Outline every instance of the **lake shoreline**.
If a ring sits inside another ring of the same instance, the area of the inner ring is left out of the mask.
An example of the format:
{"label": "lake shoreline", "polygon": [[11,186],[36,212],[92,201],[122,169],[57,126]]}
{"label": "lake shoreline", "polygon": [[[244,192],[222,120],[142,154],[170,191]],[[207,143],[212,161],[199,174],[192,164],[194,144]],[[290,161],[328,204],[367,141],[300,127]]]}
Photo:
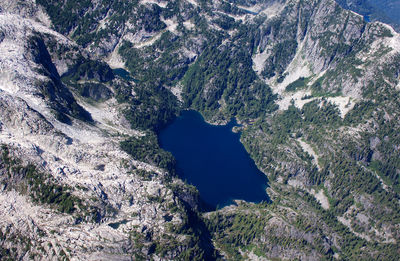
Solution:
{"label": "lake shoreline", "polygon": [[259,170],[240,141],[241,132],[235,131],[235,127],[240,127],[234,119],[224,125],[217,125],[211,124],[205,121],[203,116],[199,112],[192,110],[183,110],[178,117],[160,131],[158,136],[160,145],[163,149],[171,152],[177,161],[177,166],[178,174],[180,178],[195,186],[200,191],[200,197],[205,203],[213,208],[221,208],[230,205],[235,204],[235,200],[242,200],[249,202],[257,203],[269,200],[266,190],[268,186],[268,180],[265,174]]}

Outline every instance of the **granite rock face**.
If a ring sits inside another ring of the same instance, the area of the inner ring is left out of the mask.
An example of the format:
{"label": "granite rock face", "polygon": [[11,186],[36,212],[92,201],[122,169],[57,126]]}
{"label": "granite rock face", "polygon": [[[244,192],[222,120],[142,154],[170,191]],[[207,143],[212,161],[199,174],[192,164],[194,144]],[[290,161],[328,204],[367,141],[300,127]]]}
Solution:
{"label": "granite rock face", "polygon": [[[400,37],[390,26],[379,22],[367,23],[361,15],[341,8],[334,0],[251,0],[217,1],[182,0],[167,1],[139,0],[20,1],[2,0],[0,6],[0,257],[22,260],[114,260],[239,259],[262,260],[275,258],[317,260],[324,259],[389,259],[398,252],[399,230],[399,139]],[[175,176],[172,158],[158,147],[155,133],[182,109],[198,109],[212,124],[224,123],[234,116],[242,125],[242,142],[258,166],[269,178],[271,204],[252,204],[244,202],[208,213],[202,213],[198,192]],[[121,144],[127,140],[137,147],[128,154]],[[118,75],[115,68],[127,70],[127,76]]]}
{"label": "granite rock face", "polygon": [[[179,200],[166,184],[171,174],[152,165],[134,160],[119,147],[119,142],[126,136],[141,137],[144,133],[130,129],[122,113],[123,105],[118,104],[113,98],[95,107],[72,93],[61,81],[60,76],[71,61],[54,53],[45,56],[40,49],[49,46],[37,46],[38,41],[44,43],[50,39],[67,48],[75,55],[86,55],[84,50],[80,51],[74,42],[50,29],[42,9],[29,0],[26,4],[18,4],[14,1],[3,1],[1,5],[0,22],[1,39],[0,44],[0,111],[2,155],[7,152],[0,162],[1,174],[1,249],[9,249],[10,257],[23,260],[36,259],[56,260],[63,257],[73,260],[130,260],[135,251],[147,253],[146,246],[142,249],[131,243],[135,233],[146,235],[154,242],[169,233],[167,224],[180,225],[185,215],[179,212],[171,213],[169,204],[179,207]],[[34,191],[23,171],[18,171],[14,168],[24,168],[30,164],[35,165],[37,172],[47,176],[45,182],[66,188],[80,203],[72,213],[61,213],[55,203],[42,204],[32,195]],[[91,120],[87,121],[74,118],[68,108],[71,103],[79,104],[80,110],[91,116]],[[59,122],[53,110],[64,109],[70,123]],[[152,173],[152,178],[145,180],[134,173],[139,172]],[[52,84],[49,95],[43,94],[44,85]],[[175,179],[167,183],[177,186],[183,186],[182,182]],[[88,213],[87,208],[93,209],[94,213]],[[153,198],[163,198],[158,202]]]}

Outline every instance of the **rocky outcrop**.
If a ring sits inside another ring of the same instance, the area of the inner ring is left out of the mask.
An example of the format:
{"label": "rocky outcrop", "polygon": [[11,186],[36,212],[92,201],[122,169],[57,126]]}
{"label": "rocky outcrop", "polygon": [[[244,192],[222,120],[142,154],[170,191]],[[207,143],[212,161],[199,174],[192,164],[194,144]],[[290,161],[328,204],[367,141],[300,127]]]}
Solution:
{"label": "rocky outcrop", "polygon": [[[95,106],[79,100],[61,80],[59,71],[68,60],[47,49],[51,40],[63,45],[73,52],[75,45],[65,37],[53,31],[40,21],[34,21],[34,13],[43,11],[30,1],[27,5],[37,11],[15,12],[14,3],[2,2],[0,17],[1,40],[0,45],[0,110],[2,157],[0,161],[1,184],[0,231],[1,256],[24,260],[33,259],[51,259],[63,258],[75,260],[130,260],[133,255],[158,256],[154,252],[155,242],[163,244],[164,237],[175,233],[167,227],[181,225],[185,217],[184,206],[171,188],[185,185],[171,176],[166,171],[142,162],[136,161],[119,148],[119,143],[126,135],[139,136],[144,134],[126,127],[121,105],[113,99]],[[86,71],[80,75],[84,80],[113,81],[112,71],[105,65],[106,71]],[[81,119],[69,111],[65,111],[68,122],[60,120],[54,112],[62,112],[62,105],[72,109],[76,105],[87,114],[91,120]],[[68,198],[73,202],[66,208],[59,208]],[[181,251],[164,253],[171,257]],[[184,242],[187,238],[183,235],[177,241]],[[45,188],[51,188],[48,195],[43,193]],[[144,171],[149,176],[140,176]],[[171,212],[171,206],[175,207],[175,212]]]}
{"label": "rocky outcrop", "polygon": [[[0,229],[0,258],[50,260],[61,258],[74,260],[189,259],[213,259],[220,255],[228,259],[254,258],[321,259],[391,259],[398,251],[398,173],[399,87],[400,37],[391,27],[378,22],[368,23],[359,15],[343,9],[334,0],[218,1],[102,1],[5,1],[0,2]],[[242,141],[257,164],[270,180],[269,194],[272,202],[257,204],[240,203],[201,216],[197,190],[175,177],[169,156],[159,148],[154,131],[172,119],[179,110],[186,107],[199,110],[209,122],[224,122],[236,116],[242,124]],[[110,68],[123,67],[130,73],[119,75]]]}

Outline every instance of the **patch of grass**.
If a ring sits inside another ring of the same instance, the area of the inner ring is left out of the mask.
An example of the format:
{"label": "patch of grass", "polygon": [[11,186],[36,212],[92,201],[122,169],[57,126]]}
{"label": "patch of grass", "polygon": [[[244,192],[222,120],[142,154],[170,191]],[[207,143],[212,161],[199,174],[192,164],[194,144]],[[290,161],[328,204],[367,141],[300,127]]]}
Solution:
{"label": "patch of grass", "polygon": [[293,92],[297,90],[306,88],[308,81],[309,83],[309,78],[300,77],[300,78],[295,81],[291,83],[286,87],[285,91],[289,92]]}

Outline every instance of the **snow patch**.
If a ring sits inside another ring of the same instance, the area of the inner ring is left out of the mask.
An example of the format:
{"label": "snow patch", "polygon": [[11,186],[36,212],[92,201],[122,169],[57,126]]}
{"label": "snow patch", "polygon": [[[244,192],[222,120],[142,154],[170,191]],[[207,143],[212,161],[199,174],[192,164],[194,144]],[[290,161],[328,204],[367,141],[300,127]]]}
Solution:
{"label": "snow patch", "polygon": [[163,30],[160,32],[151,33],[147,32],[143,29],[135,33],[131,32],[131,30],[135,29],[135,25],[127,22],[126,27],[126,32],[123,36],[115,49],[119,49],[118,47],[122,44],[124,40],[130,42],[134,45],[135,48],[140,48],[152,45],[153,43],[161,37],[162,33],[166,31],[167,30]]}
{"label": "snow patch", "polygon": [[[325,74],[325,71],[317,75],[313,75],[312,71],[311,71],[309,62],[302,57],[302,51],[304,44],[304,40],[300,45],[294,58],[284,73],[285,77],[281,83],[277,83],[277,76],[267,81],[275,94],[278,94],[279,99],[277,102],[280,110],[286,110],[294,101],[294,105],[300,109],[307,103],[320,98],[314,97],[304,98],[307,96],[311,96],[311,91],[306,89],[293,92],[286,92],[285,90],[287,86],[302,77],[305,78],[310,78],[308,86],[312,85],[314,81],[321,77]],[[326,98],[330,103],[337,105],[342,118],[353,108],[355,104],[352,98],[344,96],[338,97],[330,97]],[[262,52],[253,57],[253,68],[259,73],[263,69],[266,58],[267,58],[266,51]]]}
{"label": "snow patch", "polygon": [[[18,92],[19,90],[18,86],[15,85],[12,80],[11,77],[10,73],[4,72],[0,69],[0,89],[11,94],[14,94]],[[1,49],[0,50],[0,56],[1,54]],[[1,48],[1,45],[0,47]]]}
{"label": "snow patch", "polygon": [[106,29],[108,25],[108,23],[107,23],[109,19],[107,15],[106,17],[99,21],[98,30],[98,31],[102,29]]}
{"label": "snow patch", "polygon": [[[67,184],[74,189],[73,194],[87,200],[107,196],[106,203],[118,210],[115,216],[105,219],[100,223],[88,223],[84,221],[76,225],[74,217],[56,212],[47,206],[34,204],[28,198],[11,191],[1,191],[0,196],[0,228],[9,228],[13,231],[33,239],[44,247],[47,253],[53,252],[51,248],[56,248],[55,254],[61,249],[71,249],[74,254],[84,260],[90,260],[92,253],[103,247],[111,249],[117,253],[123,253],[121,242],[129,242],[129,237],[137,224],[139,232],[144,227],[154,229],[154,233],[162,233],[166,226],[163,217],[166,213],[165,204],[173,202],[173,194],[163,183],[165,171],[146,163],[133,160],[128,154],[121,150],[119,142],[128,136],[142,135],[142,133],[127,129],[120,114],[121,105],[112,99],[104,103],[94,105],[79,101],[82,106],[91,114],[96,124],[91,124],[72,119],[71,126],[61,123],[55,119],[46,100],[38,95],[41,80],[49,80],[48,77],[36,70],[37,66],[28,42],[29,38],[35,31],[55,35],[58,42],[64,42],[69,46],[73,45],[69,40],[34,21],[15,15],[0,13],[0,30],[5,36],[0,45],[0,142],[10,146],[13,157],[20,158],[25,163],[33,163],[42,171],[53,176],[59,184]],[[136,175],[136,169],[146,170],[155,173],[150,183]],[[156,192],[166,201],[162,204],[148,201],[148,192]],[[126,224],[122,224],[116,229],[109,227],[108,222],[117,222],[127,220]],[[106,260],[99,254],[96,259]],[[37,231],[45,231],[43,235]],[[143,39],[141,34],[137,39]],[[177,215],[173,214],[176,221]]]}
{"label": "snow patch", "polygon": [[280,110],[287,110],[292,103],[298,108],[302,109],[304,105],[315,100],[323,101],[321,99],[325,99],[332,104],[336,105],[338,107],[341,117],[344,118],[347,113],[354,108],[355,104],[356,104],[356,100],[350,97],[345,96],[329,97],[322,98],[320,97],[312,97],[312,93],[311,90],[301,90],[294,92],[286,92],[281,94],[277,102]]}
{"label": "snow patch", "polygon": [[258,255],[253,252],[255,251],[250,251],[252,252],[246,252],[246,254],[248,258],[248,260],[259,261],[266,261],[271,260],[264,257]]}
{"label": "snow patch", "polygon": [[196,53],[193,51],[189,49],[185,48],[184,48],[182,52],[183,55],[191,60],[193,60],[197,57],[197,53]]}
{"label": "snow patch", "polygon": [[236,21],[244,21],[251,16],[247,15],[249,14],[241,15],[237,15],[221,12],[218,11],[216,12],[224,15],[226,15],[232,18]]}
{"label": "snow patch", "polygon": [[39,6],[39,10],[36,15],[37,20],[43,24],[45,26],[49,28],[50,28],[52,23],[51,24],[51,20],[47,13],[43,10],[43,8]]}
{"label": "snow patch", "polygon": [[21,36],[26,37],[30,35],[34,31],[43,32],[41,33],[49,34],[57,38],[57,40],[61,42],[66,45],[76,45],[63,35],[56,32],[48,28],[42,23],[13,14],[7,13],[0,13],[0,27],[3,32],[9,33],[13,32],[17,36]]}
{"label": "snow patch", "polygon": [[[43,229],[50,230],[54,226],[63,226],[73,223],[73,217],[60,214],[56,214],[55,212],[48,208],[43,206],[36,206],[32,204],[26,197],[20,195],[14,191],[9,191],[7,192],[0,193],[0,203],[1,207],[0,216],[0,227],[6,227],[9,223],[17,225],[21,223],[26,223],[28,229],[32,229],[33,227],[37,225]],[[43,220],[44,222],[39,222],[38,224],[34,224],[32,221],[36,219]]]}

